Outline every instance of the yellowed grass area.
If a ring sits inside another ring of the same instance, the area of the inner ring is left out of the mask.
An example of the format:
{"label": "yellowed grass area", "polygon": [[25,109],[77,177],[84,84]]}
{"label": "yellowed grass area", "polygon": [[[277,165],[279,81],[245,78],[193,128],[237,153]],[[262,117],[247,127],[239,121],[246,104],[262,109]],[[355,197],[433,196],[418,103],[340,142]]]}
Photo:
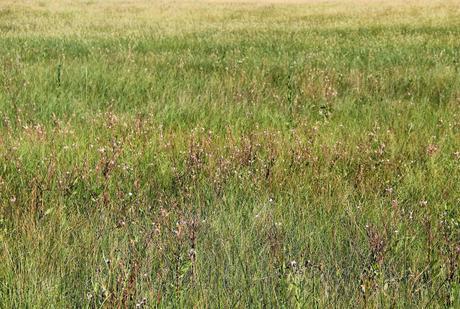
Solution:
{"label": "yellowed grass area", "polygon": [[275,29],[316,27],[353,28],[365,26],[370,24],[374,26],[399,24],[436,25],[459,23],[460,1],[450,0],[421,1],[385,0],[243,0],[154,1],[138,0],[79,1],[71,0],[64,1],[24,0],[20,1],[6,0],[0,2],[1,26],[15,29],[4,35],[44,35],[48,36],[71,35],[90,35],[94,36],[107,35],[138,35],[152,30],[166,35],[181,32],[193,32],[205,30],[227,31],[246,29],[263,29],[268,27]]}

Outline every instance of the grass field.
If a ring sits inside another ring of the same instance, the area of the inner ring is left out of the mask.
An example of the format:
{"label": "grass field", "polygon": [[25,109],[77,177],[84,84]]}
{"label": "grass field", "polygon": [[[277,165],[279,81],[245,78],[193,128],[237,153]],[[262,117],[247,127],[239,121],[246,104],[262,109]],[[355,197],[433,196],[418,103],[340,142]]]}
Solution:
{"label": "grass field", "polygon": [[460,1],[286,0],[270,1],[149,1],[145,0],[75,1],[0,1],[0,308],[129,307],[264,308],[429,307],[460,307]]}

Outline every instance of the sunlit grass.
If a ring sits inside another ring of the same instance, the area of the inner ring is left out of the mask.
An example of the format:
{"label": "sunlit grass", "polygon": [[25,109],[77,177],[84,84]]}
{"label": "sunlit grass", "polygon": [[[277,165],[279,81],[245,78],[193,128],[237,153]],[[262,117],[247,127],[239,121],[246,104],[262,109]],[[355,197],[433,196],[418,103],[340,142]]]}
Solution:
{"label": "sunlit grass", "polygon": [[0,14],[0,307],[268,307],[459,307],[460,212],[460,4],[456,1],[203,1],[1,1]]}

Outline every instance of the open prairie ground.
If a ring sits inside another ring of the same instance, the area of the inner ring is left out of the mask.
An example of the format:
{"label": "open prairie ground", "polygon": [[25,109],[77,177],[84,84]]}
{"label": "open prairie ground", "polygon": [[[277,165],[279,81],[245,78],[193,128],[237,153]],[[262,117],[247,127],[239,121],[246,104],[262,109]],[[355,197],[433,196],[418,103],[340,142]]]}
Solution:
{"label": "open prairie ground", "polygon": [[460,307],[460,1],[366,1],[362,0],[190,1],[18,1],[0,1],[0,308],[129,307],[289,308],[330,307]]}

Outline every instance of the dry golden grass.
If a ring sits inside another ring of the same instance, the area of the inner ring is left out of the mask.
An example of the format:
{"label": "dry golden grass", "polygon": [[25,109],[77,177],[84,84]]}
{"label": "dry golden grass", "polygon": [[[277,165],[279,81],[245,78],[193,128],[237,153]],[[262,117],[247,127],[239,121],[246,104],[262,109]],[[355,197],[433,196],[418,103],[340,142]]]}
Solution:
{"label": "dry golden grass", "polygon": [[[371,21],[376,25],[423,23],[435,25],[450,22],[460,13],[460,2],[455,0],[441,1],[411,1],[389,0],[372,1],[360,0],[331,1],[313,0],[245,0],[227,1],[221,0],[201,1],[150,1],[140,0],[122,1],[118,0],[102,1],[17,1],[7,0],[0,3],[0,10],[14,10],[15,19],[10,22],[17,25],[18,31],[31,34],[35,32],[45,35],[72,33],[86,31],[97,34],[98,29],[110,27],[119,30],[140,31],[136,28],[155,25],[163,31],[194,31],[203,30],[208,26],[215,26],[219,24],[224,29],[248,27],[273,27],[315,25],[308,22],[308,16],[343,17],[337,21],[332,18],[330,27],[357,27],[365,25]],[[239,11],[242,16],[232,16],[231,20],[226,19]],[[235,22],[244,24],[238,27]],[[53,19],[54,23],[50,24],[49,19]]]}

